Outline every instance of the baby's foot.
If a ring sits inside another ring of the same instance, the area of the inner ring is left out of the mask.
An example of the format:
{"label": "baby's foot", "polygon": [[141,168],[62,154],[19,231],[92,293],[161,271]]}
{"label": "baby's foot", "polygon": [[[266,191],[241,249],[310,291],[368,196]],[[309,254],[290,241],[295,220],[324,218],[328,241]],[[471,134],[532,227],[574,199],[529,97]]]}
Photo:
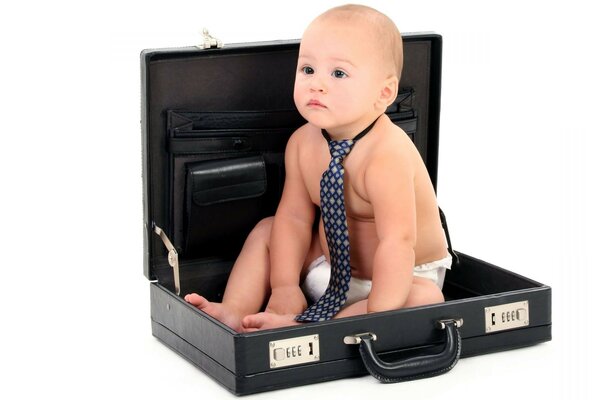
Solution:
{"label": "baby's foot", "polygon": [[243,332],[252,332],[260,330],[271,329],[289,326],[297,325],[301,324],[295,321],[295,315],[291,314],[287,315],[282,315],[266,312],[262,312],[256,314],[248,315],[242,319],[242,324]]}
{"label": "baby's foot", "polygon": [[205,298],[195,293],[185,295],[184,300],[195,306],[204,312],[228,326],[237,332],[242,332],[241,317],[221,303],[214,302],[210,302]]}

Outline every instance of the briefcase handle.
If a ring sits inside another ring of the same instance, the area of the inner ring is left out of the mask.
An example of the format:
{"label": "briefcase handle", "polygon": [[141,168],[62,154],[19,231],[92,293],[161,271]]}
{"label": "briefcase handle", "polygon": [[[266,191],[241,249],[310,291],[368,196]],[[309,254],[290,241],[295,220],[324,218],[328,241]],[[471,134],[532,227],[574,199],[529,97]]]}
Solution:
{"label": "briefcase handle", "polygon": [[386,383],[393,383],[437,376],[450,370],[456,365],[460,356],[461,346],[461,338],[458,329],[462,324],[462,319],[437,321],[436,327],[445,331],[445,347],[439,354],[417,356],[393,362],[385,362],[376,354],[372,342],[378,338],[372,333],[366,333],[345,337],[344,342],[348,344],[360,344],[359,351],[364,364],[368,372],[379,381]]}

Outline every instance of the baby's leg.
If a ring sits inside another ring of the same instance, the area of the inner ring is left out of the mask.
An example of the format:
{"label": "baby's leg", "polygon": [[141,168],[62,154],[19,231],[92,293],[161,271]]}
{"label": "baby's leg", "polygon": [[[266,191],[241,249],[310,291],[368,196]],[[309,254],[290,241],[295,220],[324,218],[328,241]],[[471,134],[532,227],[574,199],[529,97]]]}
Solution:
{"label": "baby's leg", "polygon": [[[250,314],[243,318],[242,327],[244,332],[251,332],[260,330],[277,328],[296,325],[300,324],[294,320],[297,314],[287,314],[281,315],[270,312],[260,312],[262,313]],[[311,244],[308,250],[301,272],[301,282],[304,280],[309,266],[313,261],[323,255],[324,253],[320,245],[318,230],[316,228],[312,234]]]}
{"label": "baby's leg", "polygon": [[269,248],[270,235],[273,217],[269,217],[262,220],[258,223],[248,236],[240,253],[233,267],[228,280],[222,303],[210,302],[203,297],[195,293],[186,295],[185,300],[237,331],[241,331],[241,321],[244,316],[256,313],[260,311],[270,291],[269,281],[270,275]]}
{"label": "baby's leg", "polygon": [[[419,277],[413,277],[413,283],[405,304],[400,308],[408,308],[440,303],[444,302],[444,298],[442,293],[436,283],[428,279]],[[365,314],[367,313],[367,308],[368,300],[366,299],[357,302],[349,306],[342,309],[334,318],[342,318]]]}
{"label": "baby's leg", "polygon": [[406,302],[403,308],[414,307],[435,304],[444,302],[444,297],[438,285],[431,280],[425,278],[414,276],[413,279],[413,283]]}

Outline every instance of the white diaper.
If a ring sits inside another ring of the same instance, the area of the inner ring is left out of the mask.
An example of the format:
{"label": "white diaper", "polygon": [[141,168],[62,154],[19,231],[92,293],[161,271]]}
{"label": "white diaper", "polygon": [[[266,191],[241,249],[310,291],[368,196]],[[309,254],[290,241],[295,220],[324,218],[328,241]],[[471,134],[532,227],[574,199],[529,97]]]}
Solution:
{"label": "white diaper", "polygon": [[[316,259],[308,266],[306,278],[301,286],[304,293],[310,301],[314,302],[318,300],[325,292],[329,283],[331,267],[324,255]],[[435,261],[414,267],[412,275],[431,280],[438,285],[441,289],[444,281],[446,270],[451,268],[452,262],[452,256],[448,254],[445,258]],[[348,306],[356,302],[367,298],[371,289],[371,281],[351,277],[349,288],[348,297],[344,306]]]}
{"label": "white diaper", "polygon": [[445,258],[435,261],[419,265],[414,267],[413,271],[413,275],[419,277],[428,279],[432,281],[437,284],[440,289],[442,289],[446,272],[447,269],[451,269],[452,261],[452,257],[449,253]]}

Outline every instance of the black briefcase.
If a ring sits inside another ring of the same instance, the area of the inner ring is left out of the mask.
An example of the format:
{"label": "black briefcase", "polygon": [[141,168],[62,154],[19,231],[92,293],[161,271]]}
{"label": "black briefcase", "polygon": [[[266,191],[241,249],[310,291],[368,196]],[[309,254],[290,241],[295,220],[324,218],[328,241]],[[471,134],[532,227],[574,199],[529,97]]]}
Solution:
{"label": "black briefcase", "polygon": [[[182,300],[183,294],[197,292],[216,302],[221,298],[232,266],[248,233],[259,220],[274,213],[281,195],[285,174],[283,157],[287,139],[304,121],[295,109],[292,95],[299,41],[255,43],[223,46],[208,35],[202,47],[142,51],[141,58],[142,80],[142,126],[144,202],[144,274],[150,281],[152,334],[233,392],[240,395],[354,376],[370,373],[385,383],[433,376],[450,370],[459,358],[536,344],[551,339],[551,288],[458,251],[451,270],[447,273],[443,289],[446,303],[245,334],[239,334]],[[398,97],[386,113],[411,137],[426,164],[435,187],[437,178],[442,42],[441,36],[433,34],[404,34],[404,68]]]}

